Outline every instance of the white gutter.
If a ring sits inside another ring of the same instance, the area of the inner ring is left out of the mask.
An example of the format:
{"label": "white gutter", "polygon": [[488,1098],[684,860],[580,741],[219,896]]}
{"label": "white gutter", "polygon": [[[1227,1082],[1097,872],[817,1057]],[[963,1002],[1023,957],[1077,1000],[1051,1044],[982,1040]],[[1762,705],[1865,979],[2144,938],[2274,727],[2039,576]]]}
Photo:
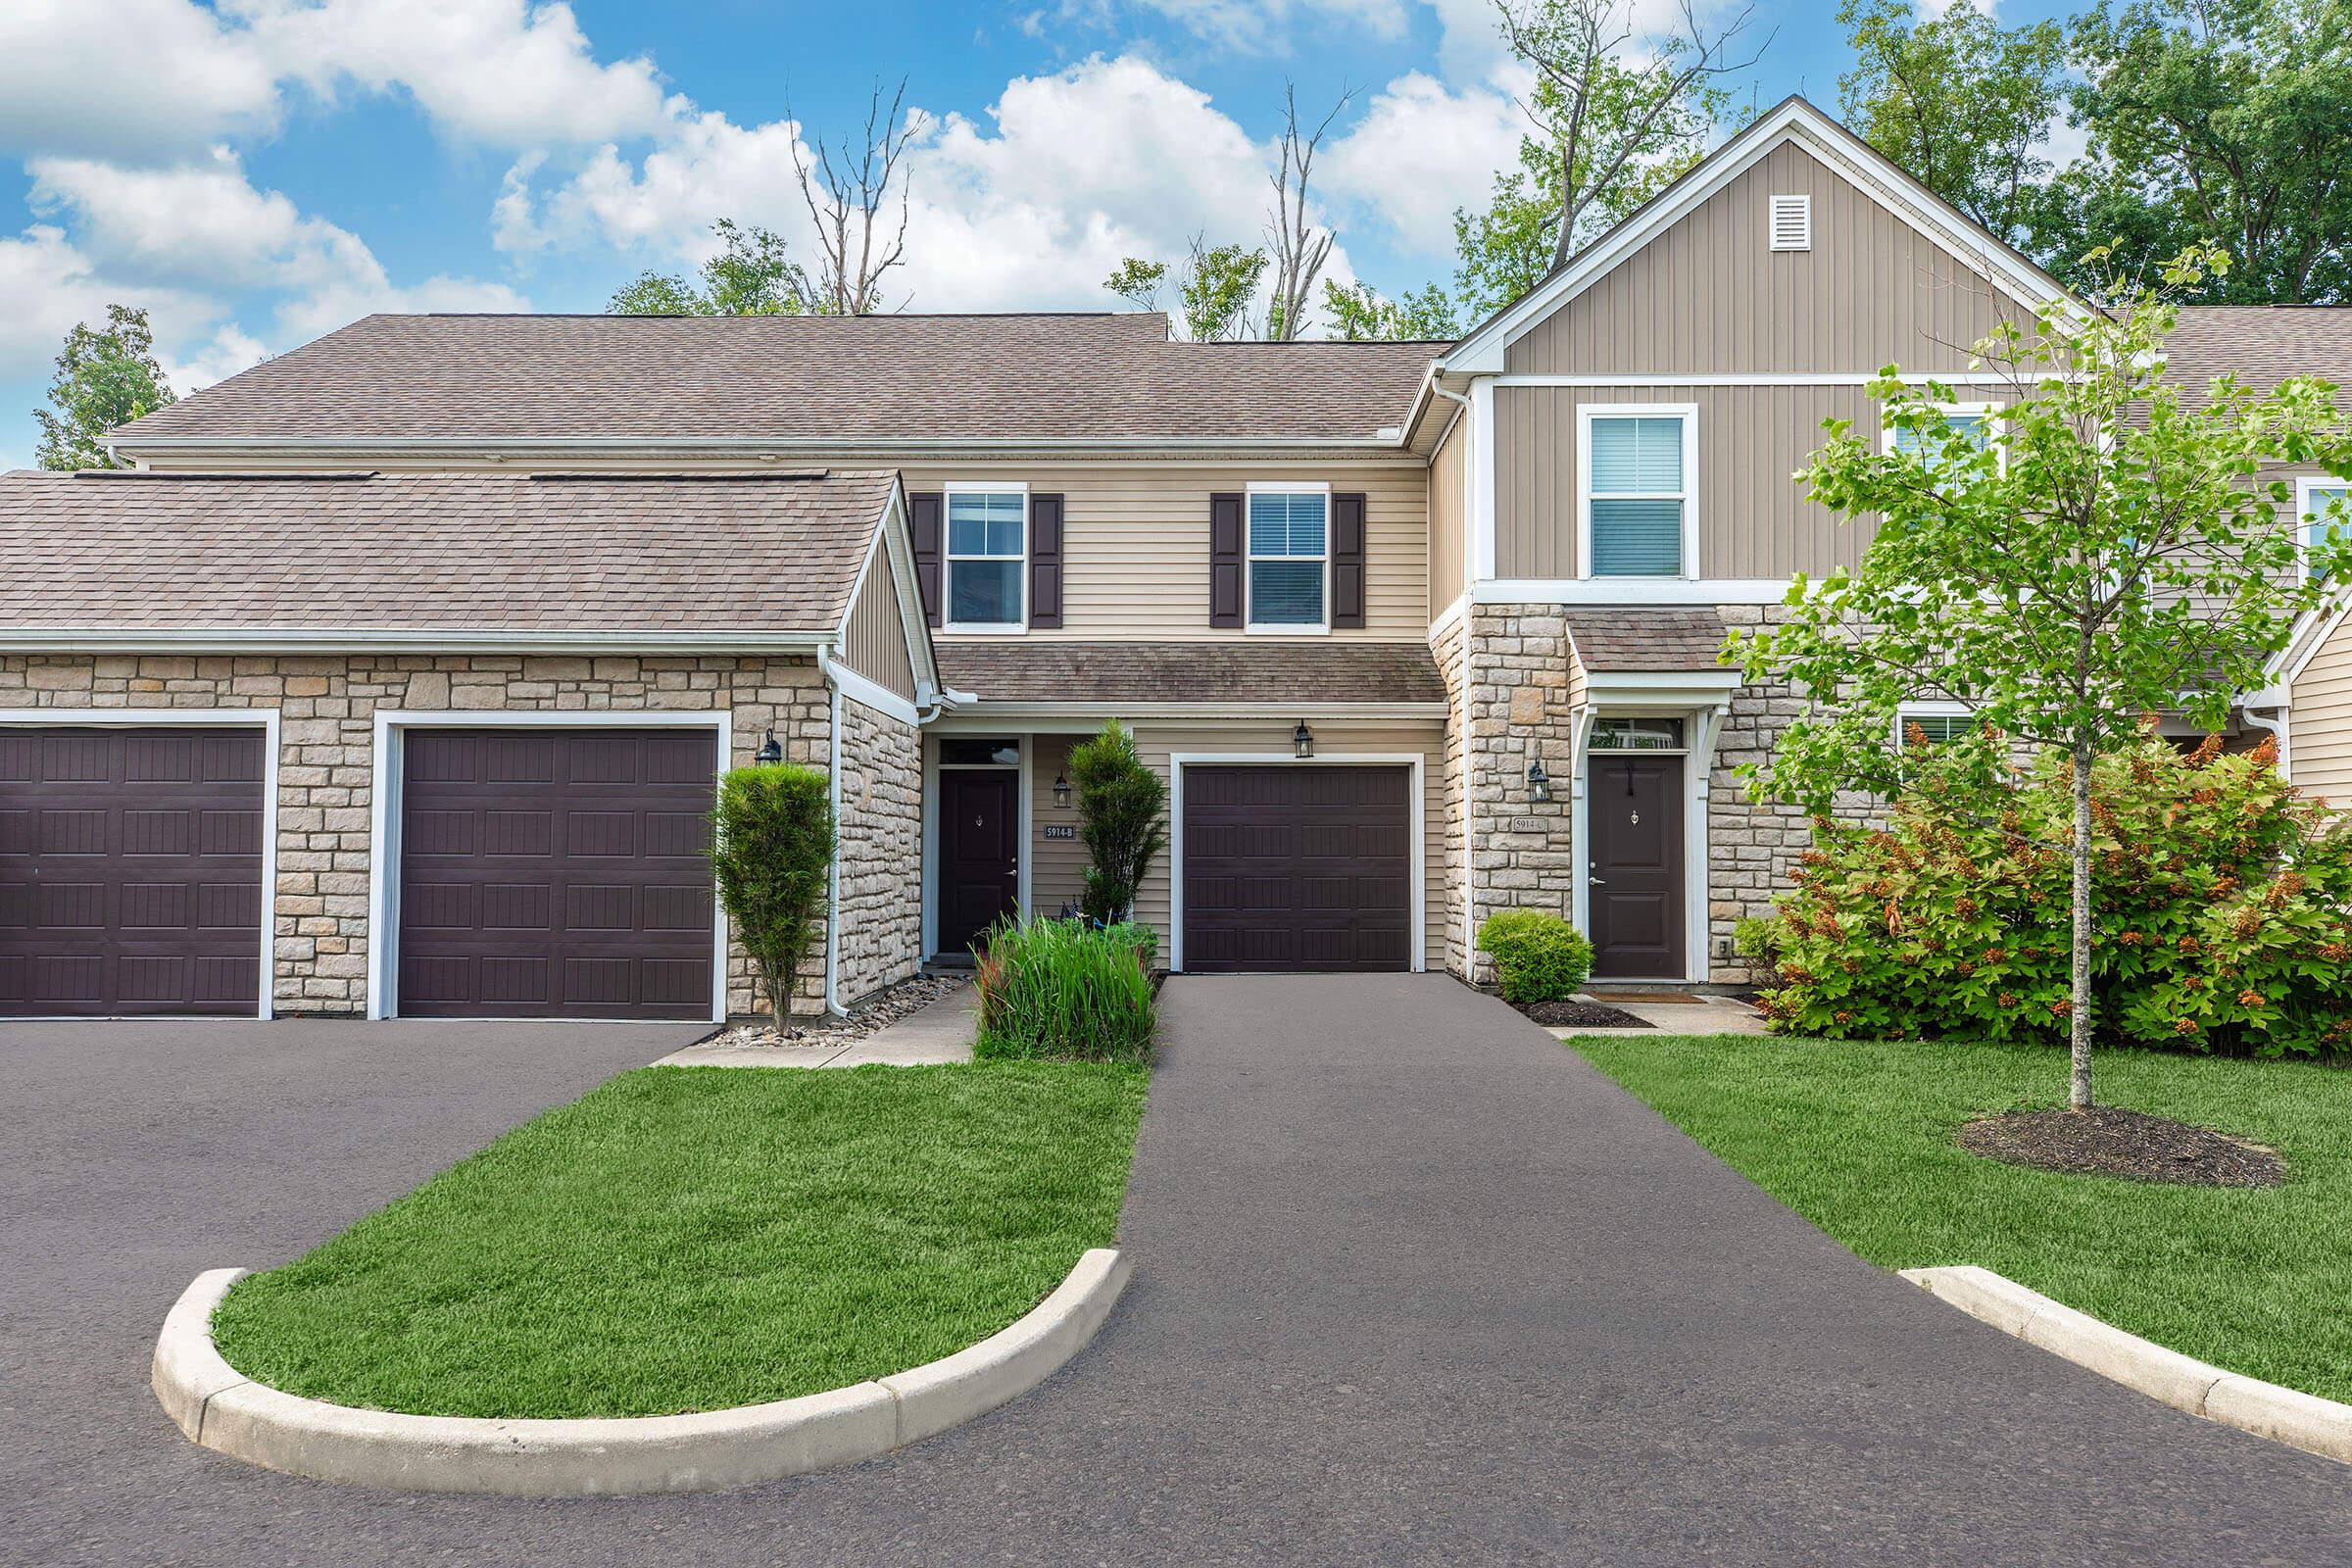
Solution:
{"label": "white gutter", "polygon": [[805,653],[826,645],[829,634],[820,632],[629,630],[532,629],[528,630],[203,627],[142,628],[41,628],[17,625],[0,632],[0,652],[155,652],[166,649],[290,654],[370,652],[490,653],[519,651],[550,653]]}
{"label": "white gutter", "polygon": [[[1475,850],[1475,792],[1471,775],[1475,755],[1470,728],[1473,622],[1478,601],[1471,578],[1473,566],[1469,536],[1472,518],[1476,449],[1473,430],[1466,428],[1462,437],[1474,443],[1463,464],[1463,564],[1464,579],[1460,624],[1460,662],[1463,734],[1461,738],[1463,761],[1462,793],[1459,808],[1462,819],[1463,863],[1461,869],[1463,913],[1462,942],[1466,978],[1476,973]],[[1475,411],[1470,398],[1444,388],[1439,379],[1445,368],[1442,360],[1433,365],[1427,384],[1429,391],[1458,405],[1465,427],[1474,424]]]}
{"label": "white gutter", "polygon": [[839,956],[841,941],[840,871],[842,855],[840,849],[842,770],[846,750],[843,737],[844,694],[828,645],[819,645],[814,653],[818,668],[831,691],[827,771],[829,806],[838,841],[828,870],[828,910],[823,991],[825,1007],[835,1017],[847,1017],[848,1011],[839,999]]}
{"label": "white gutter", "polygon": [[192,454],[316,458],[326,455],[430,454],[501,457],[548,454],[715,455],[759,457],[772,454],[818,455],[837,460],[845,454],[923,455],[1062,451],[1149,452],[1174,450],[1309,452],[1319,450],[1402,451],[1408,447],[1401,426],[1396,435],[1289,437],[1239,434],[1219,436],[1113,436],[935,437],[913,442],[884,438],[565,436],[562,437],[421,436],[353,439],[155,436],[109,442],[108,451],[118,456]]}

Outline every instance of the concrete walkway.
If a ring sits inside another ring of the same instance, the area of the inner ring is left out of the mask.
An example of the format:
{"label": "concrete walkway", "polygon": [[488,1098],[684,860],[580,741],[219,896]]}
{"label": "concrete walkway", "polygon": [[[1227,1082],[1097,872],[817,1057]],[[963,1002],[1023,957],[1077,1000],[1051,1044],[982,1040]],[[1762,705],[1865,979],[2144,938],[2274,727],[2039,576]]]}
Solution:
{"label": "concrete walkway", "polygon": [[1139,1274],[1097,1345],[1037,1392],[977,1423],[857,1469],[717,1496],[537,1503],[364,1493],[253,1471],[184,1444],[144,1395],[145,1352],[165,1306],[200,1265],[274,1261],[416,1180],[493,1115],[464,1058],[416,1063],[410,1096],[348,1090],[350,1065],[271,1057],[307,1109],[276,1121],[258,1167],[238,1118],[202,1107],[269,1096],[269,1073],[211,1082],[193,1053],[150,1072],[119,1043],[11,1072],[0,1148],[11,1231],[43,1240],[5,1279],[5,1562],[32,1564],[2164,1564],[2343,1563],[2352,1535],[2352,1470],[2177,1413],[1980,1324],[1831,1244],[1503,1005],[1439,976],[1174,979],[1163,994],[1165,1040],[1121,1230]]}
{"label": "concrete walkway", "polygon": [[1605,994],[1586,995],[1577,1000],[1602,1003],[1642,1020],[1649,1026],[1555,1027],[1549,1032],[1561,1039],[1597,1035],[1655,1034],[1682,1036],[1737,1034],[1759,1035],[1767,1033],[1765,1017],[1746,1002],[1730,997],[1691,994],[1686,999],[1669,1002],[1639,1000]]}

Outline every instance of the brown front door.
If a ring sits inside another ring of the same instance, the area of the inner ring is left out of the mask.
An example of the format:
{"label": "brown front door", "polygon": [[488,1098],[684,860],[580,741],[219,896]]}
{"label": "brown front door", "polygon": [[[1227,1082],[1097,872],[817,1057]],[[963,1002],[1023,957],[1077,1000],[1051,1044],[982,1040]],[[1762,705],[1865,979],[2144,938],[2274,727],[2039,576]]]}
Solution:
{"label": "brown front door", "polygon": [[1675,978],[1686,974],[1684,758],[1676,756],[1595,754],[1589,760],[1587,797],[1592,843],[1589,909],[1596,977]]}
{"label": "brown front door", "polygon": [[716,737],[707,730],[411,729],[403,740],[397,1011],[412,1016],[542,1016],[706,1019],[712,1013],[714,897],[708,851],[716,763]]}
{"label": "brown front door", "polygon": [[1187,972],[1396,971],[1411,968],[1411,788],[1407,767],[1281,763],[1185,767],[1182,844],[1183,967]]}
{"label": "brown front door", "polygon": [[1018,863],[1018,772],[1012,768],[943,768],[940,773],[940,876],[937,918],[937,952],[951,956],[968,951],[999,918],[1015,912]]}
{"label": "brown front door", "polygon": [[254,1014],[259,1007],[265,741],[262,729],[186,726],[126,729],[83,727],[0,728],[0,1015]]}

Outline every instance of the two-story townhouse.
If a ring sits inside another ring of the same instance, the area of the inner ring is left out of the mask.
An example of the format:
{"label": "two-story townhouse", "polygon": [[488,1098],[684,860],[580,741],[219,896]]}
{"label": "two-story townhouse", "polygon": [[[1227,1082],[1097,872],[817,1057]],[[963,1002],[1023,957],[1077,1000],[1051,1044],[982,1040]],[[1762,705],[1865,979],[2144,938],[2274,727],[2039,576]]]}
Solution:
{"label": "two-story townhouse", "polygon": [[[1083,878],[1068,748],[1116,716],[1171,784],[1170,846],[1138,899],[1175,969],[1475,969],[1475,925],[1501,906],[1552,907],[1593,935],[1601,977],[1688,984],[1734,980],[1732,922],[1763,908],[1807,842],[1795,813],[1746,802],[1734,769],[1766,754],[1799,696],[1746,685],[1716,660],[1728,630],[1770,617],[1791,579],[1856,561],[1870,536],[1810,505],[1791,481],[1831,417],[1874,423],[1866,383],[1887,363],[1956,387],[1955,420],[1984,419],[1991,387],[1967,349],[1995,323],[2064,300],[2060,287],[1801,100],[1768,113],[1604,238],[1457,344],[1181,344],[1158,314],[833,318],[368,318],[118,431],[130,475],[0,479],[0,1012],[250,1008],[257,964],[263,1011],[702,1016],[748,1010],[750,977],[687,848],[714,767],[772,751],[829,765],[842,808],[841,895],[812,1000],[839,1005],[969,943],[1002,914],[1062,908]],[[2352,630],[2323,616],[2243,712],[2317,777],[2352,748]],[[2177,346],[2180,374],[2328,372],[2352,360],[2332,314],[2190,312]]]}

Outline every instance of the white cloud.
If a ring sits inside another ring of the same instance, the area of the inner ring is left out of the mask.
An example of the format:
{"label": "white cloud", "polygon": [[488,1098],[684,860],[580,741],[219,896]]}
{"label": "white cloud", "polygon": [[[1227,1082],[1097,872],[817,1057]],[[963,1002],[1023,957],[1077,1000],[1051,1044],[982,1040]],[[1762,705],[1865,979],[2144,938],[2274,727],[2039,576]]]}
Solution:
{"label": "white cloud", "polygon": [[0,379],[45,377],[67,332],[79,321],[103,325],[110,303],[148,309],[160,339],[201,333],[221,314],[218,303],[203,295],[166,284],[130,284],[109,276],[56,225],[36,222],[15,238],[0,237],[0,298],[11,301],[11,309],[0,313]]}
{"label": "white cloud", "polygon": [[1147,8],[1169,18],[1203,38],[1224,47],[1254,53],[1288,53],[1290,28],[1301,14],[1320,14],[1365,29],[1380,38],[1393,40],[1405,34],[1410,13],[1409,0],[1140,0]]}
{"label": "white cloud", "polygon": [[182,397],[249,368],[270,356],[265,345],[232,321],[223,324],[208,339],[182,349],[178,354],[159,354],[167,378],[175,393]]}
{"label": "white cloud", "polygon": [[201,146],[230,129],[268,124],[277,112],[274,73],[243,33],[223,25],[214,13],[184,0],[9,0],[0,6],[0,147],[136,157]]}
{"label": "white cloud", "polygon": [[1483,86],[1456,92],[1417,71],[1393,81],[1373,98],[1363,118],[1328,148],[1318,166],[1323,187],[1346,216],[1369,218],[1393,233],[1400,250],[1424,257],[1450,256],[1453,248],[1452,215],[1457,208],[1484,206],[1494,172],[1514,165],[1526,122],[1509,92]]}

